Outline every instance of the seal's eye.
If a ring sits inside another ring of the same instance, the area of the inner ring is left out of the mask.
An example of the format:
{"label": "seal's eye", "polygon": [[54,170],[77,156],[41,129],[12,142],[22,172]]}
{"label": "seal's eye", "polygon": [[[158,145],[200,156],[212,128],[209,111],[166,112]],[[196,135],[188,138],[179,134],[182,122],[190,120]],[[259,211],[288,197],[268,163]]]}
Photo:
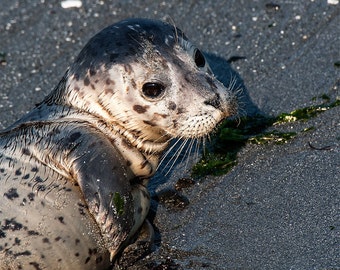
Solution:
{"label": "seal's eye", "polygon": [[203,55],[199,49],[195,49],[194,54],[194,60],[196,64],[197,67],[201,68],[205,66],[205,59]]}
{"label": "seal's eye", "polygon": [[164,85],[163,85],[159,83],[147,82],[149,83],[145,83],[142,88],[142,91],[145,96],[153,99],[158,97],[163,93],[165,88]]}

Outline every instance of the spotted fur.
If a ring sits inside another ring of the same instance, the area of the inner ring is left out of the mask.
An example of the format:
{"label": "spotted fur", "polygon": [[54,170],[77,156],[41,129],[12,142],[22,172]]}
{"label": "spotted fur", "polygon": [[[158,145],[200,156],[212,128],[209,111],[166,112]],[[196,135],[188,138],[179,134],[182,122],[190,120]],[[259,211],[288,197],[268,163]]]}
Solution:
{"label": "spotted fur", "polygon": [[162,22],[143,19],[129,19],[105,28],[91,39],[70,67],[56,88],[28,114],[0,134],[0,191],[2,195],[0,210],[0,260],[8,269],[102,269],[109,266],[119,252],[128,245],[144,221],[149,210],[150,198],[146,187],[148,180],[155,172],[161,156],[172,138],[198,138],[211,132],[221,120],[236,113],[236,101],[230,91],[214,78],[202,53],[190,43],[182,32],[171,25]]}

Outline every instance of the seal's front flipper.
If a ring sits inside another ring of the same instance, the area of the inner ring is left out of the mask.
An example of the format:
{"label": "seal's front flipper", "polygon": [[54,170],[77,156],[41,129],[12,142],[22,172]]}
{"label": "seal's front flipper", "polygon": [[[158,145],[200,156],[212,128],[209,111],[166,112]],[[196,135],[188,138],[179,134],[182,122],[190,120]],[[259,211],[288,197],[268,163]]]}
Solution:
{"label": "seal's front flipper", "polygon": [[113,258],[119,252],[129,237],[134,226],[134,202],[132,192],[132,188],[130,184],[129,179],[133,178],[132,172],[127,168],[120,154],[108,139],[99,134],[92,132],[89,134],[83,134],[77,143],[77,148],[70,153],[69,158],[73,160],[71,169],[74,178],[79,185],[90,212],[93,216],[100,229],[107,248]]}

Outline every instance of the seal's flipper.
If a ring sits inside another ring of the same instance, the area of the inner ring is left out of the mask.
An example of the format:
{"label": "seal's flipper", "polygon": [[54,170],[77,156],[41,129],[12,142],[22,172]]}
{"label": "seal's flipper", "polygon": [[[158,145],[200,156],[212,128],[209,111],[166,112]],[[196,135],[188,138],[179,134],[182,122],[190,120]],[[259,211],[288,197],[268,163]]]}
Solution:
{"label": "seal's flipper", "polygon": [[128,179],[131,174],[126,167],[121,156],[109,140],[100,134],[82,134],[81,139],[76,150],[71,153],[76,157],[71,169],[75,173],[74,177],[79,185],[90,212],[93,216],[97,223],[108,247],[112,255],[115,255],[119,250],[121,243],[127,239],[134,224],[134,208],[133,197],[131,194],[132,189]]}

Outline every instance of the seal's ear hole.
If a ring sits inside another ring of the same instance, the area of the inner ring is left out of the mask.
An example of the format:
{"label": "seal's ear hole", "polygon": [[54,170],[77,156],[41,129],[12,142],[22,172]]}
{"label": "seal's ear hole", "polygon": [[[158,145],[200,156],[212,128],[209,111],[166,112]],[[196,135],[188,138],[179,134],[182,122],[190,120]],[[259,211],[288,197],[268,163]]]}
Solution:
{"label": "seal's ear hole", "polygon": [[201,68],[205,66],[205,59],[203,55],[199,49],[195,49],[194,54],[194,60],[197,67]]}
{"label": "seal's ear hole", "polygon": [[165,86],[159,83],[149,82],[147,83],[145,83],[142,88],[142,91],[145,96],[152,99],[159,97],[164,91],[165,90]]}

